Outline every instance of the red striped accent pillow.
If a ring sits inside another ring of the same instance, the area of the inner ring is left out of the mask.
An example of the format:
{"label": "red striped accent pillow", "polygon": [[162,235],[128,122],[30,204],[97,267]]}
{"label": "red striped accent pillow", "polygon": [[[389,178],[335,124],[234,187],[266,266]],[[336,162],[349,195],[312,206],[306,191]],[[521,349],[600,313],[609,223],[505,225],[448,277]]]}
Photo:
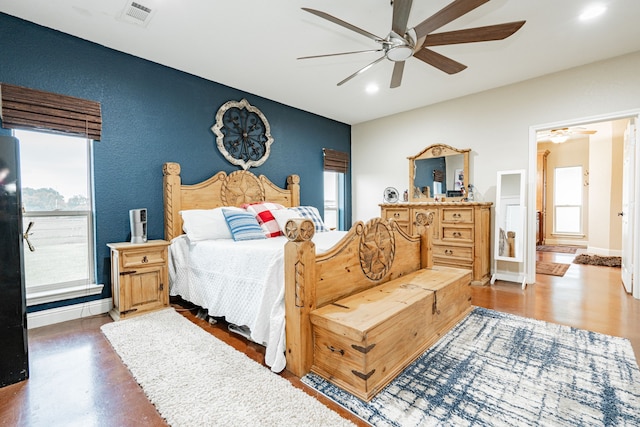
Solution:
{"label": "red striped accent pillow", "polygon": [[261,202],[259,203],[242,205],[247,211],[255,215],[256,218],[262,229],[267,237],[276,237],[282,235],[282,233],[274,216],[272,211],[286,208],[284,206],[276,203],[268,202]]}

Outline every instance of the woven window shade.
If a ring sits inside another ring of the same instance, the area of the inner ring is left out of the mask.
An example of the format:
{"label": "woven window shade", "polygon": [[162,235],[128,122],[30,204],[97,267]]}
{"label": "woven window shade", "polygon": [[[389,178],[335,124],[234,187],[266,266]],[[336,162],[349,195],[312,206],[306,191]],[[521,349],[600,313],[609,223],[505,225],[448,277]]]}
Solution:
{"label": "woven window shade", "polygon": [[349,154],[344,152],[323,148],[324,158],[324,170],[342,173],[347,173],[349,165]]}
{"label": "woven window shade", "polygon": [[100,140],[102,123],[100,103],[93,101],[1,83],[0,88],[0,117],[2,121],[2,127],[10,129],[30,129],[85,136],[90,139]]}

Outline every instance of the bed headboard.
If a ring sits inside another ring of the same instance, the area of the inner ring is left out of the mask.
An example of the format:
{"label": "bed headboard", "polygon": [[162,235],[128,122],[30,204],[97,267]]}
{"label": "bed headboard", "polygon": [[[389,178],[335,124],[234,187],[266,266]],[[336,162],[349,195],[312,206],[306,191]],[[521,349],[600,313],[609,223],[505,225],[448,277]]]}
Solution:
{"label": "bed headboard", "polygon": [[197,209],[211,209],[223,206],[240,206],[245,203],[254,203],[264,201],[279,203],[287,207],[300,206],[300,180],[298,175],[288,175],[287,180],[287,188],[280,188],[263,175],[257,176],[248,171],[242,170],[235,171],[229,174],[223,171],[217,173],[205,181],[190,185],[182,185],[180,174],[181,169],[178,163],[168,162],[163,165],[164,222],[165,228],[165,239],[170,240],[183,233],[182,226],[181,210]]}

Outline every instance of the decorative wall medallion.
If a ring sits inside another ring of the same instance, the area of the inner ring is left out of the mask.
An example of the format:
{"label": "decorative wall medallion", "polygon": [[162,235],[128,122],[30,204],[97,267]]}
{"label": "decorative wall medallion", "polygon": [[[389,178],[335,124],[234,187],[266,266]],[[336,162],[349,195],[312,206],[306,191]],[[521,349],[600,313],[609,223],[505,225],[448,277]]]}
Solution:
{"label": "decorative wall medallion", "polygon": [[395,237],[385,222],[379,218],[370,221],[365,225],[361,237],[359,250],[360,254],[360,263],[363,273],[371,280],[376,281],[384,278],[389,271],[392,265],[395,253]]}
{"label": "decorative wall medallion", "polygon": [[216,115],[216,123],[211,128],[216,135],[218,149],[229,162],[246,170],[251,167],[258,167],[266,161],[270,153],[270,145],[274,142],[270,132],[270,126],[266,118],[258,108],[250,105],[245,98],[240,101],[228,101],[219,109]]}

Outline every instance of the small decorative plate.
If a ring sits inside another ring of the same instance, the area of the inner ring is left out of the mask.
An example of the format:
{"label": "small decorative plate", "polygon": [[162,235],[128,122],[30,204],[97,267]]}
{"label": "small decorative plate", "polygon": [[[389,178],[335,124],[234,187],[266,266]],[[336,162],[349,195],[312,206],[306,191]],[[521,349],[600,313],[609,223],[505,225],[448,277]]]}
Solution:
{"label": "small decorative plate", "polygon": [[394,203],[398,202],[399,198],[399,194],[397,189],[393,187],[386,187],[384,191],[384,195],[383,195],[385,203]]}

